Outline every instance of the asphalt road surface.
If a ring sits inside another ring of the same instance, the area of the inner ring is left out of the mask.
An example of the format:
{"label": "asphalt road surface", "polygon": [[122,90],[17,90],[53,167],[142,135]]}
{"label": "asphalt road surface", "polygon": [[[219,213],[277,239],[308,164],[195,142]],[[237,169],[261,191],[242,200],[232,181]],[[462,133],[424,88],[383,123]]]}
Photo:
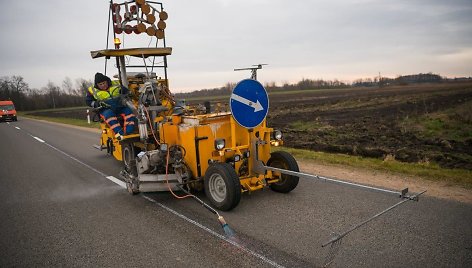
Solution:
{"label": "asphalt road surface", "polygon": [[[383,193],[362,190],[324,182],[302,179],[298,187],[290,194],[280,194],[267,190],[243,195],[241,202],[233,211],[221,213],[236,234],[231,237],[226,236],[215,217],[192,199],[177,200],[168,193],[148,193],[131,197],[115,178],[119,178],[121,163],[91,146],[99,141],[98,132],[20,118],[18,122],[0,123],[0,267],[245,267],[323,267],[331,247],[320,247],[336,233],[340,233],[400,201],[398,197]],[[339,249],[330,267],[472,267],[472,205],[426,197],[421,197],[419,202],[410,201],[360,228],[342,239]]]}

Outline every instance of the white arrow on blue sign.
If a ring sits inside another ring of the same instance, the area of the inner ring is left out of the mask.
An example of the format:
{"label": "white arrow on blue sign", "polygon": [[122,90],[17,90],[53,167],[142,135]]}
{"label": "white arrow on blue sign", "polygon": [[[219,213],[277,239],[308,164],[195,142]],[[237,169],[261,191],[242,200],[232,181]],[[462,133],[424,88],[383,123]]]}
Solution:
{"label": "white arrow on blue sign", "polygon": [[263,122],[267,115],[269,107],[269,101],[267,92],[260,82],[252,79],[246,79],[239,82],[233,90],[230,99],[230,109],[235,120],[242,126],[246,128],[254,128]]}

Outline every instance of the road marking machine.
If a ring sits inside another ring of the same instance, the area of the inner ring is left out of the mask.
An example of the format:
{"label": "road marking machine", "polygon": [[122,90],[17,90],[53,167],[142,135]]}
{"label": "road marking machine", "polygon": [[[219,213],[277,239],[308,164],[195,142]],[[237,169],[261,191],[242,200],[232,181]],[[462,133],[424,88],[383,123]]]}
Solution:
{"label": "road marking machine", "polygon": [[[170,90],[167,70],[169,57],[172,53],[172,48],[167,46],[165,30],[168,14],[159,2],[137,0],[118,3],[110,2],[107,44],[106,49],[91,52],[92,58],[115,58],[118,71],[117,77],[123,86],[128,87],[130,94],[119,97],[123,104],[131,108],[137,119],[137,132],[128,133],[121,139],[116,139],[115,134],[105,122],[100,122],[101,134],[99,149],[104,150],[118,160],[123,162],[123,169],[120,174],[126,182],[128,192],[132,194],[143,192],[168,191],[178,198],[192,197],[210,211],[215,214],[227,233],[231,233],[227,224],[217,210],[227,211],[237,207],[243,193],[257,191],[267,187],[277,192],[288,193],[296,188],[301,178],[322,180],[394,194],[402,198],[400,202],[328,241],[323,246],[332,245],[331,257],[327,260],[329,264],[341,239],[349,233],[406,201],[415,200],[423,193],[408,195],[408,189],[396,192],[299,172],[298,163],[293,156],[287,152],[273,150],[278,146],[283,144],[281,131],[266,126],[266,116],[269,110],[269,100],[268,95],[262,84],[257,81],[257,72],[264,64],[238,70],[251,70],[251,78],[240,81],[233,90],[229,100],[229,109],[224,110],[219,106],[208,104],[189,107],[175,99]],[[152,47],[126,47],[118,37],[121,33],[131,45],[136,39],[148,37],[154,43]],[[205,190],[209,205],[190,192]],[[114,47],[109,49],[109,40],[113,40]],[[177,196],[176,191],[185,193],[185,196]],[[130,69],[137,69],[131,73]]]}

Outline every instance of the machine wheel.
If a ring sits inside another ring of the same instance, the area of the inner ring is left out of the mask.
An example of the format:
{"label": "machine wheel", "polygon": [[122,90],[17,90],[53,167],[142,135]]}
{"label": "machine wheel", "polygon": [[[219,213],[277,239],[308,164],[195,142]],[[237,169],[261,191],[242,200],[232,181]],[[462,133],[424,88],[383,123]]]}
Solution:
{"label": "machine wheel", "polygon": [[[133,144],[131,143],[127,143],[122,145],[122,155],[123,163],[127,171],[131,172],[131,162],[134,161],[135,161],[136,156]],[[137,165],[134,165],[134,169],[135,167]]]}
{"label": "machine wheel", "polygon": [[[299,172],[299,168],[297,163],[294,157],[290,154],[286,152],[280,151],[275,152],[271,153],[271,157],[268,161],[267,165],[272,167],[294,171]],[[269,186],[273,191],[283,193],[287,193],[291,191],[297,187],[299,181],[299,177],[284,174],[280,174],[281,179],[280,182],[270,184]]]}
{"label": "machine wheel", "polygon": [[206,196],[207,196],[212,204],[219,210],[228,211],[234,208],[239,204],[241,196],[241,187],[239,178],[234,169],[229,163],[215,163],[208,168],[205,174],[204,184]]}
{"label": "machine wheel", "polygon": [[138,177],[136,165],[136,160],[133,158],[134,159],[129,162],[129,173],[131,176],[132,177],[127,180],[126,179],[126,184],[127,190],[130,194],[135,195],[139,193],[140,192],[139,190]]}
{"label": "machine wheel", "polygon": [[134,182],[126,182],[126,186],[127,190],[131,195],[135,195],[139,193],[139,190],[136,182],[132,181]]}
{"label": "machine wheel", "polygon": [[108,154],[112,155],[114,150],[113,140],[110,138],[108,138],[106,142],[107,146],[107,154]]}

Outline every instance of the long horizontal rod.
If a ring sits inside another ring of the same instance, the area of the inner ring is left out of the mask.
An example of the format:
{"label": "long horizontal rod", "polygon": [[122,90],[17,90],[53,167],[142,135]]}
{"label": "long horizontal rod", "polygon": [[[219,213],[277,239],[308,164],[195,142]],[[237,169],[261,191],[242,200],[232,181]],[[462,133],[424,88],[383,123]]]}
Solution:
{"label": "long horizontal rod", "polygon": [[401,197],[402,197],[404,193],[398,191],[394,191],[365,185],[349,182],[330,178],[317,175],[315,175],[299,172],[292,171],[268,166],[264,166],[265,169],[278,172],[289,175],[309,179],[315,179],[327,181],[352,186],[363,188],[371,190],[379,191],[383,192],[397,195]]}
{"label": "long horizontal rod", "polygon": [[[125,67],[130,68],[142,68],[147,66],[142,65],[128,65]],[[151,65],[149,66],[147,67],[150,67],[164,68],[167,66],[161,65]]]}

